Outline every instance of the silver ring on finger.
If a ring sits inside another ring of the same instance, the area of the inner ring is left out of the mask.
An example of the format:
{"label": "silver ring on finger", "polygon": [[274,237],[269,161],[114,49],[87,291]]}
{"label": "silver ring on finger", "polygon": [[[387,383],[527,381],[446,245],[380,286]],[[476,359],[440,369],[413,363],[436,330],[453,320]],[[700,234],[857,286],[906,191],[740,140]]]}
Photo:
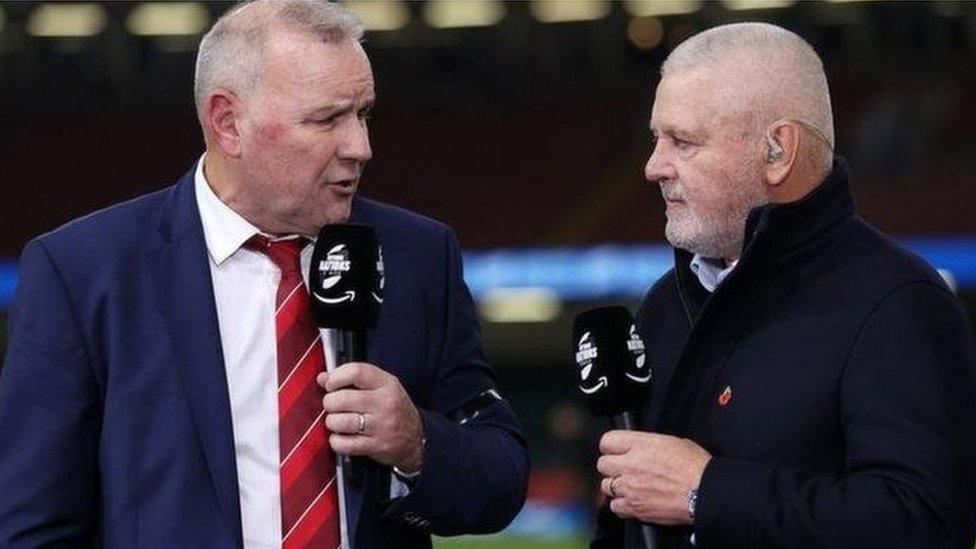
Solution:
{"label": "silver ring on finger", "polygon": [[365,413],[358,413],[358,418],[359,422],[357,432],[358,435],[364,435],[366,428],[366,418]]}
{"label": "silver ring on finger", "polygon": [[617,496],[615,492],[614,485],[614,484],[617,480],[619,477],[618,476],[610,477],[610,481],[608,487],[608,491],[611,498],[616,498]]}

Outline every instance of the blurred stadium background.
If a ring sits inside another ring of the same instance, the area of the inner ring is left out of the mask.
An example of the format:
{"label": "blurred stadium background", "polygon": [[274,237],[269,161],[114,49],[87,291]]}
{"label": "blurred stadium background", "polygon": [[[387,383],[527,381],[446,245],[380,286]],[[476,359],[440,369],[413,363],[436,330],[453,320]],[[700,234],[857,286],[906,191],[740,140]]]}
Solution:
{"label": "blurred stadium background", "polygon": [[[604,425],[585,416],[572,397],[568,365],[570,321],[579,310],[610,302],[635,306],[646,289],[668,268],[671,254],[663,242],[663,207],[657,190],[642,180],[642,167],[649,153],[647,122],[659,63],[675,45],[696,31],[729,21],[760,20],[784,25],[811,41],[823,57],[833,93],[839,152],[851,161],[861,215],[912,247],[941,270],[976,314],[976,108],[976,3],[943,1],[922,2],[749,0],[533,1],[446,0],[421,2],[349,1],[367,24],[366,45],[376,72],[379,102],[370,126],[375,156],[364,177],[362,194],[402,205],[453,224],[466,251],[466,276],[482,312],[486,350],[498,369],[502,391],[515,403],[529,437],[534,468],[528,504],[513,526],[498,536],[438,541],[438,547],[582,547],[591,530],[590,518],[597,499],[592,473],[595,439]],[[0,180],[3,186],[0,249],[0,353],[5,349],[6,311],[16,285],[18,252],[30,238],[97,208],[167,185],[195,163],[202,149],[191,98],[194,51],[201,34],[230,2],[0,2]]]}

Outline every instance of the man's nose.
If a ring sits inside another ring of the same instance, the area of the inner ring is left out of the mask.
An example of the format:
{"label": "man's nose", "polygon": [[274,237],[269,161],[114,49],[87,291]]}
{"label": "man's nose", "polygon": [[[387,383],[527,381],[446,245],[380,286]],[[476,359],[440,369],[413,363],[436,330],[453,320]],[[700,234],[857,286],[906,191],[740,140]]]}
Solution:
{"label": "man's nose", "polygon": [[368,127],[365,121],[357,118],[353,123],[348,124],[344,137],[342,148],[340,150],[340,156],[345,159],[355,161],[359,163],[365,163],[371,159],[372,155],[368,132]]}
{"label": "man's nose", "polygon": [[644,168],[645,179],[651,183],[656,183],[665,179],[673,179],[677,177],[672,163],[668,158],[666,147],[659,139],[653,148]]}

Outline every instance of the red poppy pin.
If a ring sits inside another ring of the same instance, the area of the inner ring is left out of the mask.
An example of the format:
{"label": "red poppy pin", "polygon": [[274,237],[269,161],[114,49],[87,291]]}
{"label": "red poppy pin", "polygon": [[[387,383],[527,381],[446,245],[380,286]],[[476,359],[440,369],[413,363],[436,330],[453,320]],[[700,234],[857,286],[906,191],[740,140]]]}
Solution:
{"label": "red poppy pin", "polygon": [[717,403],[721,406],[725,406],[731,401],[732,395],[732,390],[731,386],[726,386],[721,394],[717,397]]}

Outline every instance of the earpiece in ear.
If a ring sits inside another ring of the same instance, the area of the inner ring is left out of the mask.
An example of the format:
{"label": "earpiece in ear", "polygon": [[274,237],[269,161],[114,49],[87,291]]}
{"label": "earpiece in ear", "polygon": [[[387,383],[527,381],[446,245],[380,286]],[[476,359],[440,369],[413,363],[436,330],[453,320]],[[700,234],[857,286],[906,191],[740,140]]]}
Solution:
{"label": "earpiece in ear", "polygon": [[774,163],[782,159],[784,152],[780,145],[773,140],[774,139],[769,139],[768,142],[769,146],[767,150],[766,158],[766,162],[770,164]]}

